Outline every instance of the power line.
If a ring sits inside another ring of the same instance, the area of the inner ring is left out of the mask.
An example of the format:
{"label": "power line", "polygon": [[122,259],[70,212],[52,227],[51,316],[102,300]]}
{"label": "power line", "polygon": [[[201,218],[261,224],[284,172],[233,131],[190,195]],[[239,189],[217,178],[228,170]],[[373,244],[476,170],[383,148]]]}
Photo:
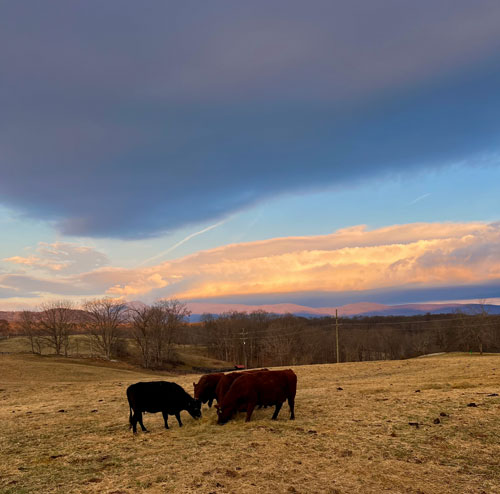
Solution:
{"label": "power line", "polygon": [[[284,332],[287,328],[260,328],[249,332],[246,329],[245,339],[270,338],[281,337],[303,333],[309,331],[326,331],[333,325],[337,326],[334,321],[327,325],[303,326]],[[451,326],[440,325],[440,329],[463,329],[465,328],[474,329],[500,326],[500,322],[487,321],[480,323],[461,318],[453,318],[455,319],[440,320],[437,322],[444,323],[456,321],[460,321],[464,324]],[[402,324],[408,324],[407,322],[399,323],[394,322],[392,323],[374,323],[373,325],[369,323],[338,323],[338,327],[342,329],[360,329],[359,326],[365,327],[380,326],[398,326]],[[200,336],[214,336],[206,329],[189,327],[188,332],[197,334]],[[234,334],[220,335],[220,331],[217,337],[220,339],[237,340],[243,337]],[[423,323],[435,322],[437,321],[420,321],[411,323],[418,326]],[[405,328],[405,330],[412,330],[417,331],[425,328],[416,327],[414,328]]]}
{"label": "power line", "polygon": [[[341,326],[363,326],[361,325],[370,326],[382,325],[384,326],[391,325],[414,324],[426,324],[447,322],[454,321],[466,321],[473,318],[482,317],[484,316],[471,315],[471,316],[460,317],[456,318],[440,319],[439,318],[428,320],[397,321],[377,322],[359,322],[353,319],[352,322],[342,323],[338,324]],[[324,325],[326,326],[332,324],[332,321]],[[500,324],[500,318],[498,318],[497,324]],[[490,316],[485,316],[491,318],[491,314]]]}
{"label": "power line", "polygon": [[[394,321],[372,322],[368,322],[352,320],[348,322],[339,322],[343,319],[339,319],[338,327],[349,327],[366,326],[370,327],[375,326],[391,326],[412,325],[416,325],[454,322],[457,321],[467,322],[474,318],[481,317],[483,316],[471,315],[467,315],[464,317],[451,318],[443,319],[439,318],[427,320]],[[265,333],[271,330],[275,330],[275,328],[259,328],[251,332],[252,334]],[[321,324],[317,324],[313,327],[329,327],[333,324],[335,324],[335,320]],[[500,324],[500,317],[497,323],[492,321],[486,323],[493,325]],[[205,331],[204,329],[196,328],[196,330]],[[190,330],[195,329],[191,325]],[[315,319],[308,319],[312,322]],[[278,331],[282,328],[276,328]],[[490,314],[488,317],[492,317]]]}
{"label": "power line", "polygon": [[[247,341],[257,339],[259,340],[264,339],[272,339],[282,337],[287,337],[297,335],[304,335],[310,332],[320,332],[323,334],[327,334],[326,327],[322,326],[320,327],[305,327],[297,328],[292,331],[288,332],[277,332],[273,334],[266,333],[262,335],[257,335],[249,333],[246,333],[246,337],[234,335],[226,336],[216,335],[216,338],[223,340],[232,340],[230,341],[246,339]],[[204,332],[204,336],[214,336],[209,334],[208,334]]]}

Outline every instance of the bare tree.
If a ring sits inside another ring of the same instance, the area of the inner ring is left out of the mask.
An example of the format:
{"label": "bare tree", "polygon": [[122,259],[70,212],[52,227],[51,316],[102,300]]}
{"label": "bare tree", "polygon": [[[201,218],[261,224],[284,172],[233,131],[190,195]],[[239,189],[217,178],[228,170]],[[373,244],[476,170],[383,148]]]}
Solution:
{"label": "bare tree", "polygon": [[203,319],[206,337],[208,338],[208,346],[215,357],[225,361],[229,361],[234,360],[233,344],[235,335],[233,320],[234,313],[223,313],[216,318],[205,316]]}
{"label": "bare tree", "polygon": [[162,300],[155,303],[152,307],[153,314],[154,332],[153,345],[154,355],[157,365],[161,366],[172,357],[172,345],[176,336],[178,335],[186,320],[191,313],[185,304],[177,300],[174,299],[170,300]]}
{"label": "bare tree", "polygon": [[263,345],[258,345],[258,349],[259,353],[265,354],[265,359],[266,365],[280,365],[293,364],[297,363],[298,355],[300,351],[297,347],[297,336],[302,327],[302,322],[291,314],[286,314],[277,318],[267,314],[267,318],[260,314],[258,318],[260,323],[267,326]]}
{"label": "bare tree", "polygon": [[150,337],[150,344],[151,360],[154,367],[162,367],[167,360],[169,359],[172,340],[172,333],[168,325],[168,315],[161,305],[156,304],[150,307],[149,321],[150,329],[149,333]]}
{"label": "bare tree", "polygon": [[431,333],[424,331],[417,330],[411,332],[408,340],[407,349],[411,352],[411,356],[416,356],[428,354],[431,343]]}
{"label": "bare tree", "polygon": [[125,304],[110,298],[104,298],[87,301],[82,305],[86,312],[84,325],[89,336],[96,348],[100,350],[107,359],[111,358],[116,347],[120,334],[121,328],[127,319],[128,309]]}
{"label": "bare tree", "polygon": [[134,339],[141,352],[143,368],[149,368],[151,364],[151,329],[150,320],[151,314],[149,306],[136,308],[131,310],[132,330]]}
{"label": "bare tree", "polygon": [[69,342],[69,336],[75,326],[74,319],[74,307],[71,301],[63,300],[59,300],[45,303],[41,306],[41,310],[38,315],[38,327],[39,339],[46,343],[50,347],[52,347],[57,355],[61,355],[63,351],[67,357]]}
{"label": "bare tree", "polygon": [[0,319],[0,338],[9,338],[9,331],[10,327],[9,322],[5,319]]}
{"label": "bare tree", "polygon": [[488,343],[491,338],[491,328],[490,317],[483,301],[479,301],[478,308],[473,310],[470,310],[465,313],[461,311],[457,311],[457,316],[460,318],[459,323],[462,340],[470,351],[475,347],[479,351],[480,355],[483,355],[484,346]]}
{"label": "bare tree", "polygon": [[38,318],[38,313],[31,311],[26,310],[21,312],[20,328],[23,333],[27,336],[30,342],[31,348],[32,353],[41,354],[41,347],[39,335]]}
{"label": "bare tree", "polygon": [[161,368],[172,356],[172,347],[175,337],[181,329],[190,313],[186,305],[176,300],[163,300],[157,302],[151,306],[137,309],[132,312],[132,322],[135,340],[141,351],[144,367],[152,367]]}

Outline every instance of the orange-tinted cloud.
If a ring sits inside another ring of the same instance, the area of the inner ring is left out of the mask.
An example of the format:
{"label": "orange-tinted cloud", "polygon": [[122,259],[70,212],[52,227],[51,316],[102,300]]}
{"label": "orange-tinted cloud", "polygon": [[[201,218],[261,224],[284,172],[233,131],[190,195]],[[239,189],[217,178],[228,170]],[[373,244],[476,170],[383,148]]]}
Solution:
{"label": "orange-tinted cloud", "polygon": [[197,253],[150,267],[131,269],[115,267],[100,267],[80,274],[64,275],[59,272],[51,278],[37,278],[25,275],[0,275],[0,288],[21,297],[23,292],[29,297],[63,296],[69,294],[76,296],[101,296],[105,294],[124,298],[149,300],[164,297],[177,297],[185,300],[244,295],[308,292],[347,292],[384,289],[395,290],[404,286],[432,287],[486,283],[500,280],[500,223],[421,223],[392,226],[370,230],[363,226],[352,227],[321,236],[279,238],[262,241],[229,245]]}
{"label": "orange-tinted cloud", "polygon": [[156,286],[148,280],[156,274],[168,289],[168,294],[187,299],[250,294],[281,293],[304,291],[358,291],[412,284],[472,283],[500,279],[500,224],[470,223],[466,224],[442,223],[429,224],[422,223],[387,227],[370,231],[361,226],[341,230],[325,236],[281,238],[226,246],[198,253],[135,272],[134,282],[113,286],[108,292],[112,294],[125,294],[129,291],[144,296]]}

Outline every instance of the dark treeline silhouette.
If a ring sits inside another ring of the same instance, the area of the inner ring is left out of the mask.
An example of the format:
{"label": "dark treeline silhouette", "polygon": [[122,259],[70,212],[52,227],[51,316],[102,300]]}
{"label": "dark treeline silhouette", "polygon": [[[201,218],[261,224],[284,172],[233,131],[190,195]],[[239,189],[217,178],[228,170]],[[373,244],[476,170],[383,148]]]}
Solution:
{"label": "dark treeline silhouette", "polygon": [[[20,334],[28,337],[32,353],[42,353],[46,347],[58,355],[68,355],[69,335],[84,334],[95,356],[132,360],[146,368],[162,369],[178,361],[175,345],[193,345],[208,357],[247,367],[264,367],[336,362],[400,359],[441,352],[500,352],[500,316],[488,314],[482,305],[475,313],[457,312],[453,314],[406,316],[344,317],[337,320],[333,317],[309,318],[289,314],[279,315],[258,311],[250,313],[229,312],[216,316],[204,314],[199,323],[188,324],[189,311],[186,305],[176,300],[163,300],[152,304],[133,308],[111,299],[97,299],[85,302],[79,310],[67,301],[50,302],[34,312],[24,311],[16,325],[2,323],[2,334]],[[338,326],[339,355],[337,357],[336,331]]]}
{"label": "dark treeline silhouette", "polygon": [[[185,328],[185,343],[203,345],[208,355],[222,360],[234,362],[253,367],[337,362],[336,341],[336,319],[331,317],[305,318],[289,314],[280,316],[262,312],[247,313],[229,312],[216,317],[208,314],[203,315],[201,324]],[[490,315],[484,311],[474,314],[461,313],[404,317],[389,316],[338,318],[339,358],[340,362],[373,360],[404,359],[432,353],[457,351],[474,352],[500,352],[500,316]]]}

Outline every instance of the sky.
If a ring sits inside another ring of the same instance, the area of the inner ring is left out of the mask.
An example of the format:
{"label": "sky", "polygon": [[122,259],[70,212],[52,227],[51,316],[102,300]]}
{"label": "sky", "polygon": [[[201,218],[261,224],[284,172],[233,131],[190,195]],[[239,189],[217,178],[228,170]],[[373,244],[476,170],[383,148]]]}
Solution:
{"label": "sky", "polygon": [[391,304],[459,300],[493,301],[500,298],[500,3],[495,0],[377,0],[340,0],[165,1],[37,1],[0,2],[0,310],[35,308],[50,300],[82,300],[106,296],[147,302],[174,297],[186,301],[263,304],[292,302],[317,307],[366,301]]}

